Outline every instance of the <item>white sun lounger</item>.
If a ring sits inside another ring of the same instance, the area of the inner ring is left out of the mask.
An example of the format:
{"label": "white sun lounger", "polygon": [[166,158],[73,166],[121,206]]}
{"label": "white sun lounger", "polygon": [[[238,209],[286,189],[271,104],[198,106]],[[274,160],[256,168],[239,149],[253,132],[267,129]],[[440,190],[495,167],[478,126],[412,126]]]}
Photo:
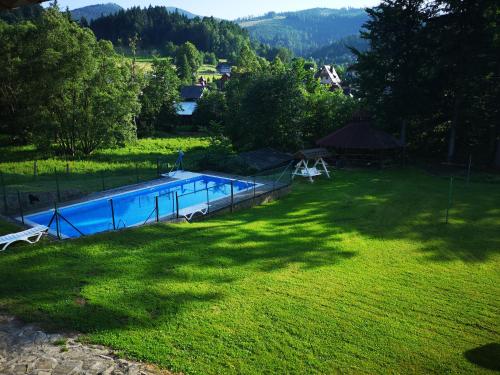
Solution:
{"label": "white sun lounger", "polygon": [[[43,235],[47,233],[49,228],[45,226],[36,226],[32,228],[24,231],[3,236],[0,237],[0,246],[4,245],[0,251],[3,251],[7,249],[7,247],[13,243],[20,241],[24,241],[33,244],[39,241]],[[34,237],[34,239],[32,240],[29,239]]]}
{"label": "white sun lounger", "polygon": [[188,221],[192,221],[191,220],[196,213],[200,213],[205,216],[208,212],[209,206],[206,204],[200,204],[194,206],[188,207],[184,209],[179,210],[179,216],[185,217]]}

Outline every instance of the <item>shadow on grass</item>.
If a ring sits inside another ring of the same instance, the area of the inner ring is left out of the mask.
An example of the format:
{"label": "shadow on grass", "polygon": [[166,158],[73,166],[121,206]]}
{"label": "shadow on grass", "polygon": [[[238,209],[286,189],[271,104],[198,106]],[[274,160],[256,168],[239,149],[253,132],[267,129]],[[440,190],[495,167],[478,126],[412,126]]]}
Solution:
{"label": "shadow on grass", "polygon": [[352,174],[340,173],[333,181],[319,180],[313,185],[301,182],[295,185],[293,193],[276,203],[190,225],[156,225],[43,246],[13,249],[0,257],[0,308],[5,307],[23,318],[44,322],[54,328],[77,329],[86,333],[123,327],[150,326],[159,320],[168,321],[187,309],[206,308],[227,297],[230,288],[236,288],[240,280],[266,274],[292,266],[306,270],[324,267],[334,267],[355,257],[358,249],[339,243],[347,236],[361,236],[365,239],[414,241],[417,249],[426,254],[429,262],[456,260],[481,263],[500,251],[500,239],[496,236],[500,214],[497,205],[499,192],[485,192],[483,186],[458,187],[450,225],[444,225],[443,219],[447,190],[447,182],[406,171],[376,174],[365,172]]}
{"label": "shadow on grass", "polygon": [[480,367],[491,370],[496,371],[500,371],[500,344],[496,343],[491,343],[466,351],[463,356],[470,362]]}

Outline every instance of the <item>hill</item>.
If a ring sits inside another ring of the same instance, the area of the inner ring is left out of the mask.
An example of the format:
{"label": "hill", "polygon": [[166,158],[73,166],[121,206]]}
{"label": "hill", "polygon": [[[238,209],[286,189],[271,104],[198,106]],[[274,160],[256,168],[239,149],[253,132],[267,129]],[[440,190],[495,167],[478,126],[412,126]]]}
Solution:
{"label": "hill", "polygon": [[183,9],[174,7],[166,7],[167,11],[171,12],[172,13],[176,13],[176,12],[187,17],[187,18],[192,19],[200,16],[197,15]]}
{"label": "hill", "polygon": [[259,42],[271,45],[273,47],[285,47],[290,49],[297,55],[308,57],[315,51],[348,36],[357,35],[368,18],[364,9],[352,8],[333,9],[323,8],[316,8],[295,12],[276,13],[272,12],[264,16],[237,20],[238,24],[249,31],[251,37]]}
{"label": "hill", "polygon": [[179,11],[173,12],[169,8],[157,6],[144,8],[134,7],[109,15],[92,20],[89,25],[98,39],[111,40],[115,46],[128,48],[128,41],[136,34],[140,36],[138,48],[146,55],[155,52],[165,52],[166,45],[170,42],[176,45],[180,45],[188,41],[192,43],[201,51],[214,53],[220,58],[234,59],[241,49],[243,45],[249,42],[248,33],[234,22],[205,17],[201,18],[197,17],[193,18]]}
{"label": "hill", "polygon": [[91,21],[100,17],[109,15],[114,14],[118,12],[124,8],[114,3],[107,3],[105,4],[99,4],[87,6],[71,10],[71,15],[74,20],[79,20],[84,17],[87,21]]}
{"label": "hill", "polygon": [[314,51],[309,55],[316,60],[327,63],[344,64],[350,64],[354,62],[355,57],[349,48],[350,47],[354,48],[360,51],[366,51],[368,48],[368,42],[360,37],[359,35],[351,35],[337,40],[330,44]]}

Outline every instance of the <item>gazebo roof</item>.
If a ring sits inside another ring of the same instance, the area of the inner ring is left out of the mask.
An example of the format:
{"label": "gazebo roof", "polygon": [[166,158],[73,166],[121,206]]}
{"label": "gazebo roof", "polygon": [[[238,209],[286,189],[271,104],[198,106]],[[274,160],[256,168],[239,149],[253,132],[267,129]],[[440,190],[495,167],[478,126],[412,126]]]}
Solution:
{"label": "gazebo roof", "polygon": [[403,144],[397,139],[390,134],[381,130],[373,128],[369,121],[359,121],[351,123],[331,134],[317,141],[317,145],[324,147],[342,149],[357,149],[374,150],[395,149],[403,147]]}
{"label": "gazebo roof", "polygon": [[324,148],[317,148],[313,149],[308,149],[299,151],[294,155],[296,159],[305,159],[309,160],[313,159],[322,158],[330,156],[330,153]]}

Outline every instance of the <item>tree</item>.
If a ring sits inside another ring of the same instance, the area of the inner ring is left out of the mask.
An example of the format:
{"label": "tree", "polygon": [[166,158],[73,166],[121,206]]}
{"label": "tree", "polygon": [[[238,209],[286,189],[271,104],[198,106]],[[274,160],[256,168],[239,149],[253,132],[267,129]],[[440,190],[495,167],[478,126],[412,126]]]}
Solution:
{"label": "tree", "polygon": [[193,124],[199,129],[210,127],[210,123],[216,123],[222,126],[224,122],[224,116],[227,111],[227,105],[224,93],[214,90],[212,90],[203,96],[199,101],[196,109],[193,115]]}
{"label": "tree", "polygon": [[201,66],[203,62],[203,56],[191,42],[186,42],[177,49],[176,63],[177,65],[184,64],[186,59],[190,67],[192,73],[196,73]]}
{"label": "tree", "polygon": [[148,75],[146,87],[143,90],[143,94],[141,98],[141,112],[139,118],[138,135],[141,136],[151,135],[154,130],[167,129],[171,127],[175,113],[175,103],[178,101],[180,80],[177,76],[174,68],[173,68],[171,59],[162,59],[154,58],[152,65],[152,70]]}
{"label": "tree", "polygon": [[267,62],[263,59],[258,56],[252,48],[248,45],[244,45],[240,51],[236,61],[236,67],[235,72],[240,74],[245,73],[254,73],[262,70],[267,67]]}
{"label": "tree", "polygon": [[192,83],[194,79],[194,75],[190,64],[186,55],[183,55],[179,62],[177,64],[177,74],[180,79],[183,83],[192,84]]}
{"label": "tree", "polygon": [[406,128],[421,108],[419,104],[426,104],[422,70],[426,53],[423,49],[422,40],[422,31],[430,16],[425,10],[425,0],[385,0],[379,6],[367,10],[370,19],[364,26],[366,30],[362,33],[362,37],[370,42],[370,48],[365,52],[355,51],[359,61],[353,66],[359,77],[360,91],[367,103],[386,124],[391,124],[400,129],[401,140],[406,143]]}
{"label": "tree", "polygon": [[[44,12],[42,17],[35,25],[27,24],[16,25],[11,31],[16,32],[17,51],[9,42],[6,46],[10,54],[6,68],[0,70],[6,79],[2,85],[2,91],[14,93],[14,97],[8,105],[15,110],[10,113],[11,118],[17,122],[22,119],[27,120],[26,131],[22,131],[26,141],[34,141],[39,148],[50,148],[54,144],[65,154],[73,156],[79,153],[89,154],[98,148],[120,144],[135,138],[136,134],[133,117],[140,107],[137,99],[139,88],[131,79],[131,69],[129,64],[115,53],[110,42],[98,42],[90,30],[81,27],[59,11],[56,6],[52,6]],[[23,97],[23,110],[17,111],[18,105],[16,101]],[[11,85],[15,79],[20,83],[15,86]],[[16,69],[23,67],[22,74]],[[3,106],[6,100],[0,100]],[[3,29],[0,34],[5,35]]]}
{"label": "tree", "polygon": [[33,39],[36,38],[36,26],[31,23],[21,23],[8,25],[0,21],[0,54],[2,57],[2,64],[0,64],[0,132],[3,134],[8,134],[11,141],[15,142],[24,143],[28,141],[32,134],[32,128],[34,123],[32,107],[33,95],[30,95],[30,85],[32,81],[37,78],[32,75],[30,66],[34,48]]}
{"label": "tree", "polygon": [[211,52],[213,53],[205,53],[204,56],[204,63],[206,64],[213,65],[217,65],[218,61],[216,56],[215,53]]}

